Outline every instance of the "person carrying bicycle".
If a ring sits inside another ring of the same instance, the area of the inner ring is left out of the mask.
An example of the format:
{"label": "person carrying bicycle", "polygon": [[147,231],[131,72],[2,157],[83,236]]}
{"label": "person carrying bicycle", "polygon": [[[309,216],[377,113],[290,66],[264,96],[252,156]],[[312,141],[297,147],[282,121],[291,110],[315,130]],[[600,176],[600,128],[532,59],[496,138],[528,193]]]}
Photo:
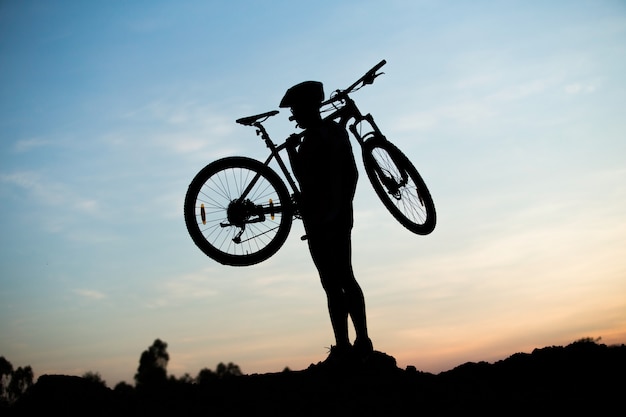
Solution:
{"label": "person carrying bicycle", "polygon": [[[324,120],[319,111],[324,98],[323,84],[316,81],[307,81],[289,88],[280,103],[280,108],[290,108],[297,125],[305,130],[302,141],[288,145],[289,156],[294,173],[300,184],[299,206],[307,237],[310,254],[319,274],[323,288],[327,296],[328,308],[336,344],[332,348],[326,363],[337,364],[344,363],[356,358],[365,359],[374,350],[367,330],[364,294],[354,275],[351,259],[351,232],[353,224],[353,201],[358,177],[358,173],[347,131],[340,125],[332,120]],[[348,334],[348,316],[350,316],[356,332],[356,341],[351,345]]]}

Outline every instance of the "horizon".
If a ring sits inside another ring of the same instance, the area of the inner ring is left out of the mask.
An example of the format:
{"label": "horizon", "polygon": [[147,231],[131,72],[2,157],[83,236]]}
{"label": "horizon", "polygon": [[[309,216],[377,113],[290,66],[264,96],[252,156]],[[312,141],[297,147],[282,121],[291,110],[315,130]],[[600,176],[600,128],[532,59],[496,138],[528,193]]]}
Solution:
{"label": "horizon", "polygon": [[[604,347],[608,349],[618,349],[626,346],[624,343],[616,344],[606,344],[602,342],[601,338],[591,338],[587,337],[576,340],[570,343],[558,346],[553,345],[549,346],[536,347],[528,352],[516,352],[502,358],[491,361],[485,361],[481,360],[464,362],[456,365],[452,368],[433,373],[423,371],[410,364],[403,368],[396,366],[397,369],[410,372],[414,371],[426,374],[437,375],[446,373],[457,369],[469,364],[486,363],[493,365],[509,360],[521,354],[531,356],[535,355],[537,351],[549,349],[568,349],[575,345],[582,343],[590,343],[596,346]],[[228,362],[221,362],[216,364],[212,367],[206,366],[194,372],[186,372],[180,375],[175,375],[168,372],[167,367],[172,355],[167,349],[169,347],[166,341],[156,340],[141,353],[140,357],[153,347],[157,341],[165,345],[165,351],[168,355],[169,359],[164,368],[165,372],[165,377],[169,380],[173,378],[182,381],[189,381],[189,376],[195,384],[196,378],[200,377],[201,372],[207,370],[219,375],[219,368],[223,366],[223,369],[231,368],[231,364],[243,376],[275,374],[287,372],[300,372],[314,370],[320,366],[320,362],[316,363],[311,363],[308,367],[301,369],[291,369],[287,366],[280,370],[263,373],[251,373],[243,372],[236,363]],[[47,374],[39,375],[33,370],[34,377],[33,384],[37,383],[38,378],[45,375],[57,375],[73,377],[80,377],[88,379],[93,379],[97,378],[108,388],[114,389],[118,383],[125,383],[135,387],[138,383],[134,378],[130,381],[121,381],[111,384],[104,380],[99,372],[95,371],[88,371],[81,375]],[[27,365],[12,365],[14,371],[19,367],[29,366]],[[389,356],[384,353],[377,352],[385,357]],[[138,368],[135,373],[139,372]]]}
{"label": "horizon", "polygon": [[[16,367],[29,365],[37,375],[99,373],[110,387],[121,381],[132,383],[141,353],[157,338],[169,344],[168,375],[181,376],[233,361],[247,374],[303,369],[324,359],[333,340],[325,297],[297,220],[284,246],[271,259],[250,267],[225,267],[202,254],[186,232],[182,208],[187,185],[204,165],[224,156],[247,156],[264,161],[268,151],[251,128],[237,125],[235,119],[276,109],[286,89],[304,80],[322,80],[326,93],[348,86],[383,58],[387,61],[375,83],[352,95],[363,114],[370,112],[385,135],[411,159],[433,196],[439,222],[432,234],[420,237],[407,231],[386,211],[367,180],[355,140],[351,141],[360,173],[354,204],[353,267],[365,294],[369,332],[375,349],[395,357],[399,365],[437,374],[467,362],[498,360],[539,347],[566,345],[587,336],[608,345],[626,343],[626,159],[626,121],[622,115],[626,102],[626,5],[621,1],[531,3],[520,1],[503,2],[320,2],[305,4],[278,0],[263,5],[250,1],[193,1],[110,4],[24,1],[0,3],[0,229],[0,354]],[[297,130],[283,110],[264,124],[276,144]]]}

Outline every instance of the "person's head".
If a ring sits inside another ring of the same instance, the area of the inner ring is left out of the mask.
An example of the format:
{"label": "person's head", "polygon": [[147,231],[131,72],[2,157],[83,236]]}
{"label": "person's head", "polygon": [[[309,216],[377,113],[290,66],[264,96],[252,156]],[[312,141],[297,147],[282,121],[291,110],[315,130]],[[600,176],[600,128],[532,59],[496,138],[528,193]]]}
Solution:
{"label": "person's head", "polygon": [[323,83],[315,81],[306,81],[288,89],[281,101],[279,107],[284,108],[290,107],[293,114],[293,118],[299,126],[305,129],[321,123],[320,106],[324,98]]}

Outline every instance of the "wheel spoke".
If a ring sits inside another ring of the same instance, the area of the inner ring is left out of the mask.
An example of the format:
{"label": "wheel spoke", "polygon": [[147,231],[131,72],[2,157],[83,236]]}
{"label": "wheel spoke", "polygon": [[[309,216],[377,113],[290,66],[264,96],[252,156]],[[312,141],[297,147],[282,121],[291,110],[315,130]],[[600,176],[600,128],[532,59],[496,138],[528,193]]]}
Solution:
{"label": "wheel spoke", "polygon": [[[292,218],[289,194],[282,180],[270,169],[261,163],[247,158],[233,157],[217,161],[201,171],[191,183],[185,201],[185,218],[188,230],[197,246],[206,254],[222,263],[232,265],[249,265],[260,262],[276,252],[284,242],[290,230]],[[273,217],[267,212],[271,200],[274,206]],[[204,223],[201,214],[201,205],[204,205]],[[243,196],[244,190],[249,190],[247,194]]]}
{"label": "wheel spoke", "polygon": [[365,168],[375,190],[392,215],[410,230],[416,233],[426,234],[431,232],[434,227],[435,221],[434,205],[426,187],[418,173],[407,158],[394,146],[385,140],[374,139],[371,143],[366,142],[365,155]]}

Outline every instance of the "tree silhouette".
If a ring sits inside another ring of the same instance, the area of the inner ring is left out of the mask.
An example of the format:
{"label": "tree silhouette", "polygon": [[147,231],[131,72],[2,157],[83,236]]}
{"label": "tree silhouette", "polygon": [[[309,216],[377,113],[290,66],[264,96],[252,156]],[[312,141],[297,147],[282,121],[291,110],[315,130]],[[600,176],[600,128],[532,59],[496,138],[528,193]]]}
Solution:
{"label": "tree silhouette", "polygon": [[173,374],[169,377],[170,381],[185,384],[191,384],[194,382],[194,378],[192,377],[187,373],[185,373],[180,378],[176,378]]}
{"label": "tree silhouette", "polygon": [[0,357],[0,402],[8,404],[14,403],[29,387],[33,385],[34,376],[31,366],[19,367],[14,370],[12,364],[3,357]]}
{"label": "tree silhouette", "polygon": [[217,365],[216,372],[218,378],[222,378],[234,376],[241,376],[242,374],[241,370],[240,370],[239,366],[231,362],[230,361],[227,365],[220,363]]}
{"label": "tree silhouette", "polygon": [[218,378],[216,373],[210,369],[206,368],[202,368],[204,369],[200,370],[195,380],[196,383],[202,385],[200,384],[205,384],[213,381],[217,379]]}
{"label": "tree silhouette", "polygon": [[206,384],[221,379],[237,376],[242,376],[243,374],[239,366],[230,361],[227,365],[222,362],[220,362],[217,366],[215,371],[208,368],[204,368],[201,370],[193,381],[194,382],[199,385]]}
{"label": "tree silhouette", "polygon": [[87,380],[91,381],[103,386],[104,387],[106,387],[106,382],[102,379],[101,375],[97,372],[87,371],[89,372],[84,373],[82,377]]}
{"label": "tree silhouette", "polygon": [[13,373],[13,367],[11,363],[3,357],[0,357],[0,403],[9,403],[8,394],[8,387],[12,377]]}
{"label": "tree silhouette", "polygon": [[167,376],[166,369],[169,359],[169,355],[166,350],[168,344],[157,338],[148,349],[141,354],[138,370],[134,377],[137,386],[150,386],[161,385],[167,381]]}
{"label": "tree silhouette", "polygon": [[113,390],[117,396],[121,400],[126,403],[130,403],[132,398],[133,398],[135,393],[135,389],[132,385],[125,382],[121,381],[114,386]]}

